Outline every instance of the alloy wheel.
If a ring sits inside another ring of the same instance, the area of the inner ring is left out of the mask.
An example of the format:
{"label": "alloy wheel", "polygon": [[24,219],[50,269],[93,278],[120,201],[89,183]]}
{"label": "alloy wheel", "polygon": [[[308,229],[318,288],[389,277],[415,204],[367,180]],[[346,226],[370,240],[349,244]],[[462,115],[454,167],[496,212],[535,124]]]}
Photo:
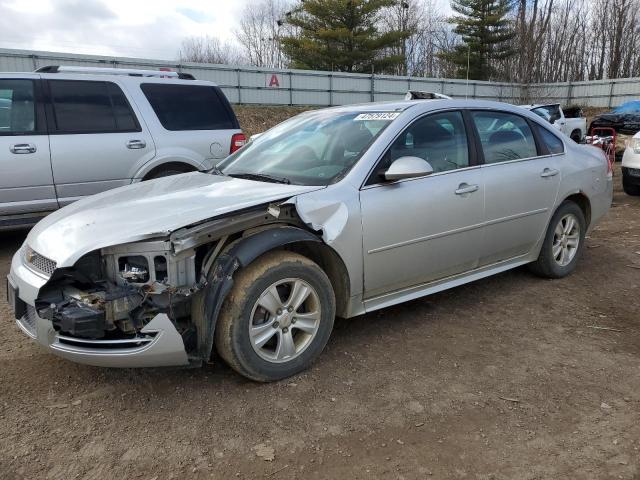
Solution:
{"label": "alloy wheel", "polygon": [[318,294],[310,284],[299,278],[287,278],[276,282],[269,286],[260,296],[253,307],[249,327],[250,342],[255,352],[263,359],[275,363],[281,363],[290,361],[300,355],[311,343],[318,331],[321,318],[321,310]]}
{"label": "alloy wheel", "polygon": [[552,255],[557,264],[563,267],[569,265],[577,253],[580,241],[580,224],[577,218],[574,214],[569,213],[563,216],[557,224],[554,232],[554,236],[552,246]]}

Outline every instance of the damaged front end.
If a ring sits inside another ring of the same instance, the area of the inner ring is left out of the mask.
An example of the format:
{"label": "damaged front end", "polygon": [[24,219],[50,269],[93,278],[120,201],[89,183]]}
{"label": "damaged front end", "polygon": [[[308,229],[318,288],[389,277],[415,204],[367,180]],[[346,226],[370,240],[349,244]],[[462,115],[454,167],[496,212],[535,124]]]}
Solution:
{"label": "damaged front end", "polygon": [[[41,289],[35,302],[35,314],[49,328],[39,327],[38,341],[47,336],[47,346],[56,353],[71,360],[99,366],[130,367],[184,365],[197,366],[210,359],[214,325],[223,297],[216,297],[216,316],[209,313],[203,318],[201,304],[210,283],[231,281],[231,270],[227,275],[208,277],[207,273],[220,268],[219,263],[229,261],[227,250],[265,228],[299,223],[293,206],[269,205],[176,230],[165,238],[112,246],[86,254],[71,267],[57,269]],[[208,289],[218,291],[217,284]]]}
{"label": "damaged front end", "polygon": [[95,365],[120,367],[186,365],[190,363],[188,351],[194,349],[195,331],[188,321],[190,297],[200,288],[195,277],[195,253],[185,252],[179,255],[173,254],[170,241],[149,241],[106,248],[84,256],[71,268],[58,269],[39,293],[34,306],[38,317],[49,322],[53,330],[53,341],[48,346],[57,353],[74,360]]}

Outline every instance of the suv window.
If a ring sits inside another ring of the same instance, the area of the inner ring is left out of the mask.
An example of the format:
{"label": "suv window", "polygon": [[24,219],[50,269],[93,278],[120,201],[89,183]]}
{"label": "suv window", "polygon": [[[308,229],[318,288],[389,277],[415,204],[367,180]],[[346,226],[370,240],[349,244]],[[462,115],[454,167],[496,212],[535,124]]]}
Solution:
{"label": "suv window", "polygon": [[100,133],[140,131],[139,125],[129,104],[120,87],[111,82],[63,80],[49,80],[49,85],[53,109],[53,119],[56,131],[60,133]]}
{"label": "suv window", "polygon": [[0,81],[0,134],[14,134],[34,132],[36,122],[34,84],[33,80],[15,79],[4,79]]}
{"label": "suv window", "polygon": [[559,154],[564,152],[564,146],[562,141],[555,135],[545,128],[540,126],[536,125],[537,130],[539,135],[538,135],[543,144],[547,149],[549,154]]}
{"label": "suv window", "polygon": [[232,129],[237,128],[228,111],[227,106],[221,99],[216,88],[212,86],[147,83],[140,86],[142,90],[164,128],[171,131]]}
{"label": "suv window", "polygon": [[527,121],[523,117],[505,112],[485,111],[476,111],[472,113],[472,118],[478,131],[486,164],[496,163],[519,159],[529,158],[538,156],[535,140]]}
{"label": "suv window", "polygon": [[[394,160],[404,156],[416,156],[429,162],[435,172],[440,172],[462,168],[469,166],[469,156],[467,138],[462,114],[458,111],[453,111],[428,115],[417,120],[408,127],[393,143],[383,158],[376,173],[386,170]],[[377,183],[378,178],[372,178],[372,183]]]}

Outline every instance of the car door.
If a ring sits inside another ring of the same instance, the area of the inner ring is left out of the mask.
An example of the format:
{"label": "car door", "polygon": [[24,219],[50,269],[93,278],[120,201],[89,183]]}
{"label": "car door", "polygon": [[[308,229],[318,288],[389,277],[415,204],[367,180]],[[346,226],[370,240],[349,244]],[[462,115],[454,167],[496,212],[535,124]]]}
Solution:
{"label": "car door", "polygon": [[[484,188],[481,169],[476,165],[474,151],[470,149],[467,134],[468,129],[460,110],[431,114],[414,121],[393,143],[360,194],[363,236],[365,297],[369,298],[434,281],[474,269],[478,263],[479,247],[482,243],[483,232],[481,226],[484,210]],[[394,160],[404,156],[416,156],[428,161],[434,170],[432,175],[386,183],[377,173],[386,169]]]}
{"label": "car door", "polygon": [[[480,257],[480,266],[488,265],[526,255],[533,247],[544,232],[556,200],[561,175],[560,165],[562,154],[549,154],[533,130],[538,125],[514,113],[491,110],[487,111],[473,111],[470,116],[476,129],[484,164],[482,168],[485,185],[485,240]],[[549,130],[538,127],[556,138]]]}
{"label": "car door", "polygon": [[0,78],[0,216],[52,211],[58,207],[53,182],[50,160],[49,142],[40,90],[41,86],[38,75],[19,75]]}
{"label": "car door", "polygon": [[53,173],[59,202],[61,206],[86,196],[131,183],[133,166],[152,159],[155,153],[154,143],[143,122],[139,121],[132,107],[119,85],[111,81],[56,79],[48,79],[49,102],[48,117],[51,135],[51,157]]}

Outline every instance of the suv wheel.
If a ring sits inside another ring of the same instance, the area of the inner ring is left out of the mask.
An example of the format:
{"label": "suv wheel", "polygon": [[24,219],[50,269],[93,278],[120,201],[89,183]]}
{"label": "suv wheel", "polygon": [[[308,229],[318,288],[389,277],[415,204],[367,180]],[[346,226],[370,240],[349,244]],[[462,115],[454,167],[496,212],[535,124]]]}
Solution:
{"label": "suv wheel", "polygon": [[530,265],[531,270],[537,275],[549,278],[561,278],[567,276],[575,270],[578,259],[583,249],[586,230],[586,223],[583,212],[577,204],[571,201],[566,201],[558,207],[551,220],[538,259]]}
{"label": "suv wheel", "polygon": [[335,313],[335,299],[331,283],[321,268],[305,257],[294,253],[280,251],[267,253],[234,276],[234,285],[222,308],[215,333],[215,341],[218,354],[237,372],[248,378],[263,382],[280,380],[305,370],[322,352],[332,331]]}
{"label": "suv wheel", "polygon": [[143,180],[150,180],[170,176],[176,175],[188,172],[194,170],[187,167],[173,166],[168,166],[164,167],[159,167],[158,171],[153,171],[148,174]]}

